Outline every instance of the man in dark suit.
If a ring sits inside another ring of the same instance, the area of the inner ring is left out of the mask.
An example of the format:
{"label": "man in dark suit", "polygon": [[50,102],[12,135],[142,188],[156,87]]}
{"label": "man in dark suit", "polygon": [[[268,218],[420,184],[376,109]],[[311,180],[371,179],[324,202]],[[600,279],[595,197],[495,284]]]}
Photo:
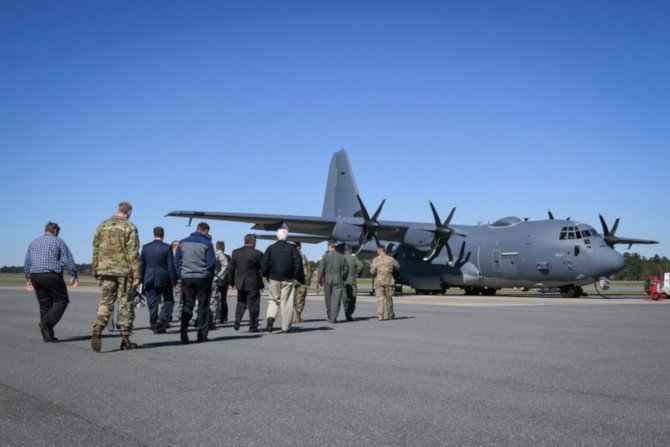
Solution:
{"label": "man in dark suit", "polygon": [[260,311],[260,306],[261,290],[264,286],[261,274],[261,260],[263,253],[255,248],[256,242],[256,237],[252,234],[247,234],[244,238],[244,246],[233,251],[231,257],[228,269],[228,274],[231,290],[236,287],[238,296],[235,316],[234,329],[239,330],[241,320],[248,307],[249,313],[249,332],[258,332],[258,322]]}
{"label": "man in dark suit", "polygon": [[[140,258],[140,273],[150,315],[150,326],[155,334],[165,333],[167,328],[168,316],[171,315],[174,304],[173,291],[177,281],[174,269],[172,248],[168,244],[163,242],[164,229],[160,226],[153,229],[154,240],[142,247]],[[159,314],[159,303],[161,295],[164,302]]]}

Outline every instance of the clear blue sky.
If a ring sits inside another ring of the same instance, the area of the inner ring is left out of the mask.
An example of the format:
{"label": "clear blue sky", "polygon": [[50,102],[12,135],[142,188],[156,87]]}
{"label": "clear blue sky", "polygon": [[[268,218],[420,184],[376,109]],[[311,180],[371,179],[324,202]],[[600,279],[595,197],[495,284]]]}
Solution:
{"label": "clear blue sky", "polygon": [[[91,262],[91,239],[98,223],[113,214],[119,201],[131,201],[142,244],[148,242],[154,225],[164,225],[169,240],[187,236],[186,220],[162,217],[173,209],[320,215],[330,155],[341,147],[347,148],[363,199],[372,210],[386,197],[383,219],[431,222],[430,198],[445,217],[452,206],[459,206],[453,223],[474,224],[512,215],[543,220],[549,207],[557,215],[598,225],[597,212],[603,213],[611,225],[617,216],[623,217],[617,235],[661,240],[660,246],[633,246],[641,255],[670,255],[668,188],[670,125],[670,3],[666,1],[445,1],[313,2],[35,1],[18,0],[0,2],[0,129],[2,206],[0,265],[21,265],[29,241],[40,235],[47,220],[57,221],[78,262]],[[228,252],[239,245],[250,225],[211,221],[213,237],[226,240]],[[314,245],[305,249],[312,260],[324,249]]]}

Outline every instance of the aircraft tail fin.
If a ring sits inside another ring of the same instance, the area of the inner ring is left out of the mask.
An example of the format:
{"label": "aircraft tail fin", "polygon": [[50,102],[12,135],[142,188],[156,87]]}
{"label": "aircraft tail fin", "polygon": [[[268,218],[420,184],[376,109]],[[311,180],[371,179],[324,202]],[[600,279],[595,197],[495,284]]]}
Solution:
{"label": "aircraft tail fin", "polygon": [[333,156],[330,164],[322,213],[322,217],[326,218],[347,217],[360,216],[360,206],[356,198],[358,191],[347,153],[344,149],[340,149]]}

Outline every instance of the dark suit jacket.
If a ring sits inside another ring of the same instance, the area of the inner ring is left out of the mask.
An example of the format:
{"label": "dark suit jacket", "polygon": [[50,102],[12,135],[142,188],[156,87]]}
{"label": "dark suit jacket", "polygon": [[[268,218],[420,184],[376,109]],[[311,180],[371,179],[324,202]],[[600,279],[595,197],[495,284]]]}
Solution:
{"label": "dark suit jacket", "polygon": [[244,246],[233,251],[231,257],[227,272],[230,281],[230,285],[235,287],[239,290],[250,291],[259,290],[264,288],[261,272],[261,264],[262,252],[250,246]]}
{"label": "dark suit jacket", "polygon": [[140,258],[140,273],[144,287],[161,287],[174,286],[177,280],[174,269],[173,260],[173,254],[170,245],[159,240],[155,240],[142,247]]}

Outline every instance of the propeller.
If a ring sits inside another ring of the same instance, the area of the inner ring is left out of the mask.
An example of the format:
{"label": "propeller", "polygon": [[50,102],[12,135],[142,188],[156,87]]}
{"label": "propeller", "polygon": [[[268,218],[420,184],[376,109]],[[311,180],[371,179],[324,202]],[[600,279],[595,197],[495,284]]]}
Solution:
{"label": "propeller", "polygon": [[359,203],[364,220],[363,224],[359,225],[363,229],[359,238],[359,247],[356,254],[360,253],[363,247],[363,245],[374,238],[374,239],[378,247],[380,245],[379,240],[376,234],[380,226],[378,219],[385,202],[385,198],[381,203],[374,214],[371,218],[359,195],[357,193],[356,197]]}
{"label": "propeller", "polygon": [[610,248],[614,248],[614,245],[619,242],[619,238],[616,237],[615,234],[619,224],[620,219],[621,218],[617,217],[611,231],[609,230],[608,226],[605,221],[605,220],[601,214],[599,214],[599,218],[602,226],[603,232],[603,238],[605,242]]}
{"label": "propeller", "polygon": [[442,223],[438,214],[432,202],[429,202],[435,222],[435,229],[430,231],[434,233],[434,237],[431,243],[431,250],[429,255],[422,260],[430,262],[438,255],[442,248],[446,246],[448,255],[449,263],[453,263],[453,254],[448,244],[448,241],[452,234],[455,234],[466,238],[466,235],[455,231],[449,227],[449,225],[456,209],[456,207],[452,208],[450,213],[446,220]]}

